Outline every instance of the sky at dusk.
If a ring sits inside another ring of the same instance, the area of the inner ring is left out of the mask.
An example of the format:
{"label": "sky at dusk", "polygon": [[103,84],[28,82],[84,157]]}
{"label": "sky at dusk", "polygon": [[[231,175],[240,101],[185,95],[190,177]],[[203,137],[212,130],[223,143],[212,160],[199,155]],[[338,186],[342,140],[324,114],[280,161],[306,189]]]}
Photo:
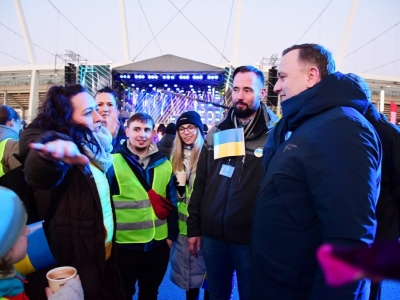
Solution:
{"label": "sky at dusk", "polygon": [[[235,34],[238,33],[237,64],[255,64],[275,53],[280,56],[282,50],[296,43],[319,43],[331,51],[337,60],[340,52],[351,7],[353,0],[242,0],[239,20],[237,0],[125,0],[125,7],[128,31],[130,60],[138,61],[166,54],[170,54],[210,64],[223,64],[234,61],[235,45]],[[89,64],[103,64],[109,61],[125,63],[119,4],[119,0],[20,0],[33,42],[45,50],[34,46],[37,64],[55,64],[55,53],[63,55],[68,48],[88,60]],[[400,0],[359,0],[345,53],[345,57],[340,71],[400,76]],[[0,66],[13,66],[29,64],[29,58],[22,35],[22,31],[13,0],[0,0]],[[145,48],[154,35],[158,34],[156,39]],[[177,11],[183,7],[182,14]],[[239,24],[239,31],[234,30]],[[222,57],[221,53],[228,59]]]}

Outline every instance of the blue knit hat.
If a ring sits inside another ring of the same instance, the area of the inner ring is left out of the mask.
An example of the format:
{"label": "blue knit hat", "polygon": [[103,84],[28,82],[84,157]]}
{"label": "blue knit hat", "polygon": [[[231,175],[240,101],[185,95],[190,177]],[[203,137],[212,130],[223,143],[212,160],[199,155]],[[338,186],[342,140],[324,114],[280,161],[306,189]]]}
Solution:
{"label": "blue knit hat", "polygon": [[201,132],[202,135],[203,133],[203,123],[202,123],[200,115],[195,111],[188,111],[183,113],[182,113],[177,120],[176,125],[176,129],[178,130],[181,125],[187,124],[191,124],[197,126]]}
{"label": "blue knit hat", "polygon": [[0,208],[1,206],[0,215],[0,259],[3,259],[15,244],[21,235],[26,224],[27,218],[27,214],[24,206],[22,202],[19,198],[13,191],[6,188],[0,186]]}

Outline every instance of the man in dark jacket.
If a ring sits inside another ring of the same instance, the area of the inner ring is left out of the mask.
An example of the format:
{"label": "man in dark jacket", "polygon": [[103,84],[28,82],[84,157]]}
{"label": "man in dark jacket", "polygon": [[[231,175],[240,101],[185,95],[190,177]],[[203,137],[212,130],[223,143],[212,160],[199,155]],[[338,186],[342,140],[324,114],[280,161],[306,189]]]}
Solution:
{"label": "man in dark jacket", "polygon": [[[195,182],[188,210],[189,214],[187,221],[189,247],[192,255],[197,256],[196,251],[203,247],[211,299],[229,299],[231,294],[233,270],[236,270],[238,282],[240,299],[250,299],[251,276],[252,268],[250,253],[250,230],[253,207],[258,187],[264,171],[261,163],[262,159],[262,149],[269,131],[278,118],[261,102],[266,92],[264,85],[264,77],[262,71],[250,66],[243,66],[236,69],[233,74],[233,107],[229,109],[226,117],[220,124],[209,131],[199,158]],[[245,156],[233,156],[214,159],[214,148],[213,137],[215,133],[237,128],[243,128],[244,136]]]}
{"label": "man in dark jacket", "polygon": [[[399,219],[400,197],[400,131],[399,127],[387,121],[386,116],[378,112],[374,104],[371,102],[365,114],[366,119],[370,122],[375,129],[381,141],[383,153],[382,165],[381,188],[379,198],[376,209],[377,224],[376,241],[397,241],[399,237]],[[356,81],[365,92],[370,102],[371,100],[371,92],[368,85],[363,78],[355,74],[349,73],[348,76]],[[371,284],[370,300],[380,299],[380,291],[381,284]]]}
{"label": "man in dark jacket", "polygon": [[166,129],[166,133],[162,138],[157,144],[158,149],[163,152],[168,159],[170,158],[170,155],[173,147],[176,134],[176,125],[173,123],[171,123],[167,125]]}
{"label": "man in dark jacket", "polygon": [[[130,300],[135,293],[135,286],[138,282],[139,292],[139,299],[157,300],[158,289],[167,269],[169,258],[169,250],[173,241],[178,237],[177,200],[176,191],[172,175],[172,166],[163,153],[159,151],[156,145],[152,140],[154,133],[154,121],[149,115],[142,113],[137,113],[130,118],[127,123],[126,134],[128,139],[121,147],[119,153],[113,155],[114,159],[113,168],[108,175],[111,180],[110,186],[116,214],[116,238],[118,257],[118,264],[122,277],[126,298]],[[159,217],[153,199],[154,194],[167,198],[173,204],[173,208],[168,217]]]}
{"label": "man in dark jacket", "polygon": [[278,74],[278,80],[273,90],[281,95],[283,117],[271,133],[264,149],[266,173],[261,183],[255,206],[252,227],[251,249],[254,267],[252,299],[310,299],[368,299],[370,281],[364,279],[337,289],[328,287],[316,261],[315,252],[321,243],[332,243],[342,245],[372,244],[376,230],[375,207],[379,191],[381,159],[380,145],[374,129],[363,116],[369,105],[369,101],[360,87],[348,77],[340,73],[335,73],[335,64],[331,54],[321,46],[313,44],[294,45],[283,52]]}

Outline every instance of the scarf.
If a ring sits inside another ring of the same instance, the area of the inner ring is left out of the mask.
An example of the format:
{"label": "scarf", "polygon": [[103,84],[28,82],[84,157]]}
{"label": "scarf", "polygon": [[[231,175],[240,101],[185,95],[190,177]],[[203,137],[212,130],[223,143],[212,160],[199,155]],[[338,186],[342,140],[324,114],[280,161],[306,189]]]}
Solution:
{"label": "scarf", "polygon": [[97,154],[94,154],[97,150],[96,146],[93,146],[93,150],[91,149],[85,144],[83,146],[85,153],[89,158],[92,163],[105,173],[112,166],[113,162],[113,158],[111,154],[112,148],[113,150],[112,143],[112,137],[110,133],[106,128],[102,126],[99,132],[93,132],[94,137],[100,146],[100,148]]}
{"label": "scarf", "polygon": [[251,119],[244,125],[242,125],[234,113],[234,109],[233,108],[230,112],[230,117],[235,126],[235,128],[238,128],[243,127],[244,133],[244,137],[247,138],[250,136],[261,114],[262,110],[262,105],[260,105],[260,106],[257,110],[255,116]]}

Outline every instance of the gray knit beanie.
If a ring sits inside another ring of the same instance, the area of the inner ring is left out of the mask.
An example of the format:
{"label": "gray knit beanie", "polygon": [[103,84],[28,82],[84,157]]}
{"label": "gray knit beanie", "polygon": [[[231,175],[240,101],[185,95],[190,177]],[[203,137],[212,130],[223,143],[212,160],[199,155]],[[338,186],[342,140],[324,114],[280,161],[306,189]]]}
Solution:
{"label": "gray knit beanie", "polygon": [[13,191],[6,188],[0,186],[0,259],[3,259],[15,244],[21,235],[26,224],[27,218],[27,214],[24,206],[22,202],[19,198]]}

